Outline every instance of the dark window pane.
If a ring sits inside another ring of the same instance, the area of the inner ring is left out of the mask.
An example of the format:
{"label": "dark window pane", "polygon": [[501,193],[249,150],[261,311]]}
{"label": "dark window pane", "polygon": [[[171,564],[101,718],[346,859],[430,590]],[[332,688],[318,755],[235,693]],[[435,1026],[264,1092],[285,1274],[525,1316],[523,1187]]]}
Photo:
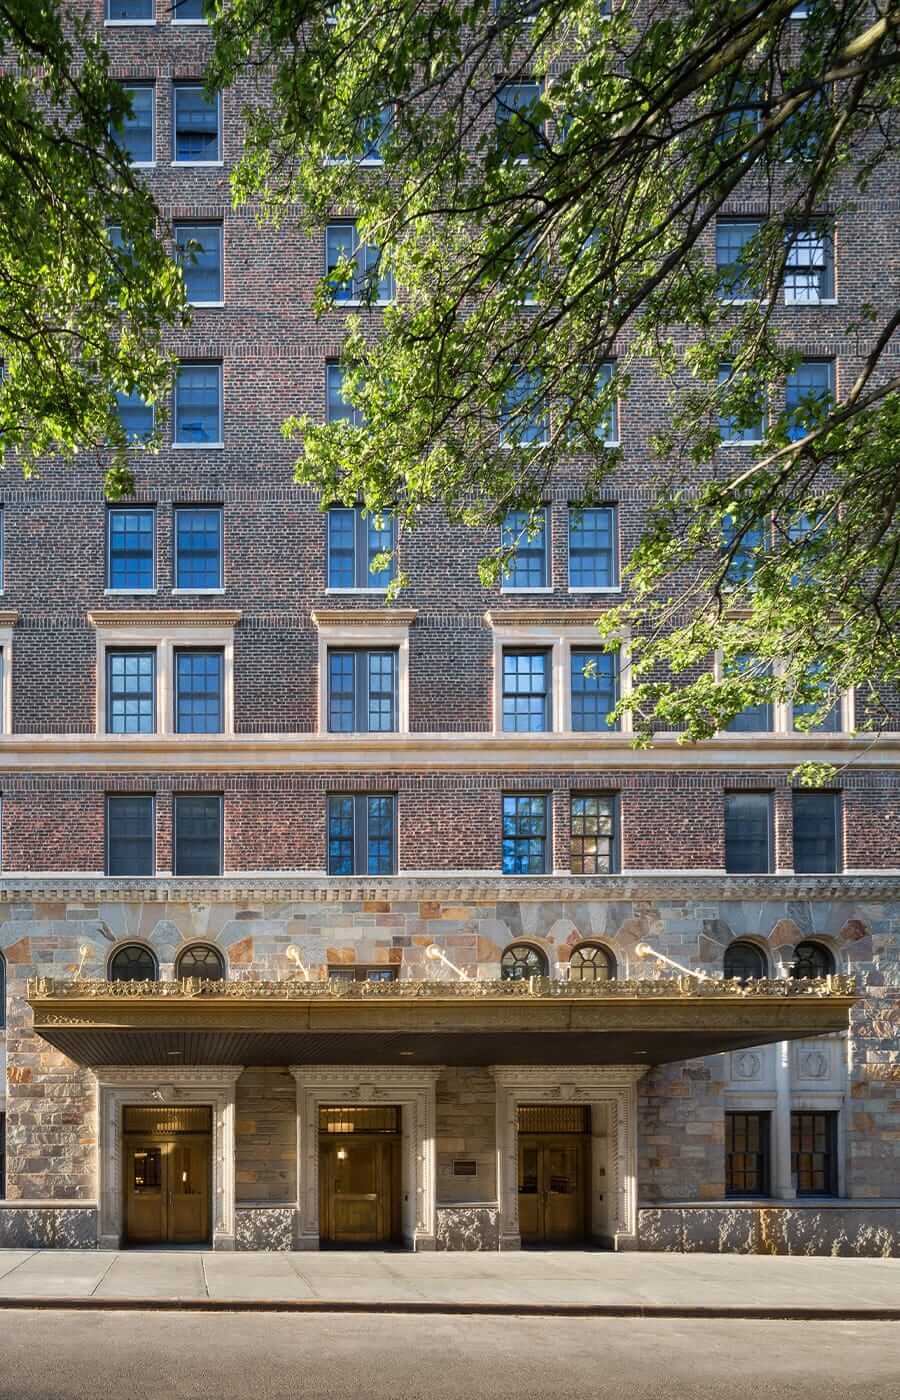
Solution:
{"label": "dark window pane", "polygon": [[126,83],[122,85],[131,102],[131,114],[124,118],[121,131],[112,131],[113,138],[128,155],[132,162],[146,164],[154,161],[154,137],[153,124],[154,102],[154,88],[152,84],[136,84]]}
{"label": "dark window pane", "polygon": [[189,20],[198,21],[206,19],[205,12],[206,0],[173,0],[174,17],[175,21],[185,21]]}
{"label": "dark window pane", "polygon": [[833,297],[833,252],[831,239],[828,233],[821,229],[797,229],[789,235],[784,282],[785,298],[787,302],[798,304],[815,304]]}
{"label": "dark window pane", "polygon": [[571,797],[570,814],[570,868],[573,874],[591,875],[612,873],[616,867],[615,799],[611,796],[591,795],[579,795]]}
{"label": "dark window pane", "polygon": [[128,394],[121,391],[116,391],[116,413],[129,444],[138,444],[148,441],[153,435],[155,418],[153,405],[145,400],[138,390]]}
{"label": "dark window pane", "polygon": [[547,868],[547,838],[548,834],[547,799],[543,796],[505,794],[502,799],[502,871],[507,874],[532,874],[545,873]]}
{"label": "dark window pane", "polygon": [[544,732],[550,728],[550,697],[549,693],[550,653],[545,651],[527,651],[519,652],[503,651],[503,703],[502,728],[508,732]]}
{"label": "dark window pane", "polygon": [[[735,716],[726,727],[726,732],[771,732],[773,725],[773,708],[768,700],[749,705]],[[728,674],[737,675],[746,674],[750,677],[762,680],[771,674],[770,667],[760,667],[752,658],[740,657],[728,670]],[[738,567],[738,558],[734,562]]]}
{"label": "dark window pane", "polygon": [[531,976],[544,977],[548,976],[548,961],[543,952],[528,944],[513,944],[506,948],[501,957],[501,979],[506,980],[518,980]]}
{"label": "dark window pane", "polygon": [[178,260],[182,268],[188,300],[197,304],[222,302],[223,298],[223,233],[221,225],[190,225],[182,224],[175,227],[175,241]]}
{"label": "dark window pane", "polygon": [[759,295],[758,289],[754,287],[746,265],[746,249],[751,240],[759,232],[760,223],[744,221],[718,221],[716,227],[716,261],[720,297],[727,300],[748,300]]}
{"label": "dark window pane", "polygon": [[179,162],[214,162],[220,160],[219,123],[219,102],[217,97],[207,98],[203,88],[198,86],[177,85],[174,90],[174,161]]}
{"label": "dark window pane", "polygon": [[224,660],[222,651],[186,651],[176,651],[175,660],[176,677],[175,724],[177,733],[221,733],[223,729],[223,670]]}
{"label": "dark window pane", "polygon": [[220,444],[222,439],[221,396],[221,368],[217,365],[183,365],[178,368],[175,393],[175,442],[179,444]]}
{"label": "dark window pane", "polygon": [[[331,283],[336,301],[366,301],[387,302],[392,300],[394,295],[393,276],[381,264],[378,246],[360,243],[356,224],[350,221],[328,224],[326,231],[326,273]],[[335,267],[348,261],[354,269],[350,276],[340,279],[332,277]]]}
{"label": "dark window pane", "polygon": [[584,943],[577,946],[571,953],[569,964],[569,981],[600,982],[615,979],[617,975],[616,962],[612,952],[601,945],[593,943]]}
{"label": "dark window pane", "polygon": [[545,507],[538,512],[536,521],[537,527],[529,534],[529,512],[515,511],[507,514],[501,533],[501,541],[504,548],[514,547],[516,551],[501,578],[502,587],[508,590],[543,588],[547,585],[547,514]]}
{"label": "dark window pane", "polygon": [[329,797],[328,802],[328,872],[337,875],[364,874],[393,874],[396,869],[396,805],[394,795],[350,795]]}
{"label": "dark window pane", "polygon": [[109,964],[109,981],[156,981],[158,976],[158,965],[155,955],[148,946],[140,944],[128,944],[116,951]]}
{"label": "dark window pane", "polygon": [[395,559],[391,558],[386,566],[373,571],[371,566],[379,556],[392,553],[394,549],[394,517],[391,511],[365,513],[359,508],[333,508],[328,511],[328,587],[336,589],[368,589],[380,591],[386,590],[395,573]]}
{"label": "dark window pane", "polygon": [[542,132],[541,124],[534,111],[541,99],[541,86],[537,83],[508,83],[501,88],[495,99],[498,149],[505,158],[515,160],[527,160],[534,157],[540,147]]}
{"label": "dark window pane", "polygon": [[154,20],[154,0],[107,0],[106,18],[112,21]]}
{"label": "dark window pane", "polygon": [[571,653],[571,724],[574,731],[596,732],[617,728],[617,723],[609,721],[609,717],[617,698],[617,674],[616,658],[613,653],[584,649],[574,649]]}
{"label": "dark window pane", "polygon": [[107,667],[107,732],[120,734],[143,733],[155,733],[155,651],[119,651],[109,650],[106,655]]}
{"label": "dark window pane", "polygon": [[751,582],[765,546],[765,531],[760,523],[749,523],[745,526],[739,526],[731,515],[726,515],[723,521],[722,535],[723,551],[730,556],[726,574],[726,583],[733,588],[744,586]]}
{"label": "dark window pane", "polygon": [[769,1191],[769,1113],[725,1113],[726,1195],[767,1195]]}
{"label": "dark window pane", "polygon": [[569,519],[569,587],[581,589],[597,589],[614,587],[617,583],[615,513],[614,507],[582,508],[571,507]]}
{"label": "dark window pane", "polygon": [[197,945],[186,950],[180,955],[176,967],[176,976],[182,978],[195,977],[210,981],[225,980],[225,960],[219,950],[208,945]]}
{"label": "dark window pane", "polygon": [[742,984],[749,980],[766,978],[768,974],[767,962],[763,951],[754,944],[744,941],[738,941],[729,945],[725,952],[723,963],[723,972],[726,979],[738,979]]}
{"label": "dark window pane", "polygon": [[725,855],[727,872],[736,874],[767,873],[770,868],[770,797],[764,793],[732,793],[725,796]]}
{"label": "dark window pane", "polygon": [[[735,415],[719,414],[718,422],[720,436],[724,444],[757,444],[763,439],[765,428],[765,418],[761,408],[759,414],[749,422],[739,421]],[[719,366],[718,375],[719,389],[728,390],[735,388],[731,383],[733,375],[733,368],[731,364],[724,363]]]}
{"label": "dark window pane", "polygon": [[832,1112],[791,1112],[791,1174],[798,1196],[837,1195],[837,1161],[836,1157],[837,1113]]}
{"label": "dark window pane", "polygon": [[788,422],[788,436],[793,441],[800,439],[819,422],[824,413],[830,408],[834,395],[833,363],[829,361],[810,361],[801,363],[786,379],[785,404]]}
{"label": "dark window pane", "polygon": [[177,795],[174,800],[175,816],[175,875],[217,875],[221,873],[222,815],[222,798],[217,795],[192,795]]}
{"label": "dark window pane", "polygon": [[328,873],[336,875],[349,875],[354,873],[354,834],[355,805],[352,797],[331,797],[328,804]]}
{"label": "dark window pane", "polygon": [[341,650],[333,649],[328,653],[328,727],[330,732],[391,732],[397,729],[397,653],[393,651]]}
{"label": "dark window pane", "polygon": [[520,373],[513,384],[504,391],[500,420],[500,442],[522,446],[538,446],[547,442],[549,434],[549,424],[544,403],[540,391],[540,379],[536,374]]}
{"label": "dark window pane", "polygon": [[793,834],[794,868],[797,873],[832,873],[838,870],[838,846],[839,800],[838,794],[829,792],[806,792],[794,791],[793,796]]}
{"label": "dark window pane", "polygon": [[116,509],[108,511],[108,588],[120,590],[151,590],[154,586],[154,550],[155,512],[151,509]]}
{"label": "dark window pane", "polygon": [[394,843],[394,798],[387,795],[367,798],[367,851],[366,874],[391,874],[394,869],[393,847]]}
{"label": "dark window pane", "polygon": [[823,945],[812,941],[802,941],[796,946],[791,967],[791,976],[798,979],[809,978],[824,978],[835,972],[835,962],[830,950]]}
{"label": "dark window pane", "polygon": [[175,587],[188,590],[215,589],[222,587],[222,511],[217,508],[178,508],[175,513],[176,531],[176,554]]}
{"label": "dark window pane", "polygon": [[154,875],[154,798],[148,795],[117,795],[107,797],[107,873],[111,876],[145,876]]}

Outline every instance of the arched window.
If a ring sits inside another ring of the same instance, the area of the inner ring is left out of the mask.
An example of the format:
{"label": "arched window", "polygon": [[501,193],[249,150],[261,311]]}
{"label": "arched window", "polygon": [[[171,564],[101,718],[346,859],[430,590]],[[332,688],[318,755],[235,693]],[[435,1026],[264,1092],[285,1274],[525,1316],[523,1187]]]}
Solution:
{"label": "arched window", "polygon": [[835,972],[835,960],[829,949],[823,945],[812,941],[802,941],[796,946],[794,958],[791,968],[791,976],[796,979],[825,977]]}
{"label": "arched window", "polygon": [[176,978],[194,977],[206,980],[225,980],[225,961],[219,950],[209,945],[194,945],[184,950],[179,956],[176,963]]}
{"label": "arched window", "polygon": [[523,943],[515,943],[508,946],[504,951],[501,958],[501,979],[506,980],[515,980],[533,976],[544,977],[548,975],[548,963],[544,954],[533,946]]}
{"label": "arched window", "polygon": [[109,966],[109,981],[156,981],[158,976],[158,964],[155,956],[148,946],[140,944],[127,944],[117,950],[112,956]]}
{"label": "arched window", "polygon": [[0,1028],[5,1027],[6,1023],[6,968],[5,959],[2,953],[0,953]]}
{"label": "arched window", "polygon": [[765,978],[768,974],[767,962],[763,951],[751,942],[740,940],[731,944],[725,951],[723,967],[726,979],[738,979],[742,984],[752,979]]}
{"label": "arched window", "polygon": [[576,945],[571,954],[569,964],[569,981],[596,982],[616,979],[617,973],[616,961],[612,952],[601,944],[586,942]]}

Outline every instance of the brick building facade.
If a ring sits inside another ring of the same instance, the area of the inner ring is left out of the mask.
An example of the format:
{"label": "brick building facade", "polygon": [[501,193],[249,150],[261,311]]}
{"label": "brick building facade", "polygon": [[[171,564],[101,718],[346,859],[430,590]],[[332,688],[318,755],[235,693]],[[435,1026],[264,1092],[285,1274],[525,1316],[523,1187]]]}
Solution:
{"label": "brick building facade", "polygon": [[[602,719],[603,684],[579,681],[578,657],[597,645],[592,619],[613,601],[651,496],[648,443],[666,417],[665,388],[640,365],[617,416],[622,453],[592,547],[577,535],[578,460],[548,493],[546,531],[526,587],[482,588],[475,567],[493,538],[430,518],[397,548],[411,585],[392,608],[356,558],[340,573],[339,532],[312,492],[292,483],[292,452],[278,430],[289,412],[327,413],[327,367],[340,353],[346,307],[313,317],[312,294],[325,269],[326,232],[263,226],[230,206],[229,169],[241,150],[240,93],[225,93],[213,129],[193,96],[210,44],[203,23],[172,20],[157,0],[158,22],[106,24],[114,71],[153,112],[146,172],[167,224],[221,232],[220,281],[172,349],[208,378],[182,382],[184,412],[174,403],[159,453],[132,452],[136,495],[112,508],[102,498],[103,456],[2,483],[3,548],[0,941],[5,981],[5,1201],[0,1202],[0,1243],[94,1244],[143,1237],[134,1156],[140,1112],[165,1105],[172,1122],[142,1127],[163,1179],[173,1153],[197,1144],[209,1198],[204,1237],[223,1247],[311,1247],[338,1239],[339,1177],[326,1124],[336,1106],[367,1148],[378,1217],[355,1229],[428,1247],[507,1247],[560,1233],[632,1247],[897,1253],[900,1206],[900,720],[872,746],[851,734],[861,699],[847,695],[830,729],[800,734],[787,708],[689,750],[665,734],[645,753]],[[839,395],[866,352],[845,330],[851,309],[872,296],[872,264],[900,261],[896,194],[885,184],[840,215],[831,296],[775,313],[809,362],[831,362]],[[837,762],[839,775],[813,826],[789,773],[805,757]],[[859,996],[840,1032],[826,991],[783,992],[792,972],[856,977]],[[758,990],[736,983],[708,1003],[696,975],[734,971],[734,945],[755,950]],[[339,682],[332,656],[389,657],[390,683]],[[224,981],[177,995],[186,952],[207,947]],[[143,983],[115,981],[121,949],[144,949]],[[578,1210],[545,1200],[545,1179],[576,1182]],[[749,183],[728,217],[761,217],[765,204]],[[424,1025],[403,987],[418,986],[435,1024]],[[466,1020],[471,985],[483,987],[484,1019]],[[345,1032],[311,1030],[320,1001]],[[596,953],[612,980],[588,981],[584,966]],[[354,522],[356,556],[371,548],[368,524]],[[271,1037],[285,995],[294,1020]],[[359,706],[382,719],[360,733]],[[508,666],[529,657],[526,684]]]}

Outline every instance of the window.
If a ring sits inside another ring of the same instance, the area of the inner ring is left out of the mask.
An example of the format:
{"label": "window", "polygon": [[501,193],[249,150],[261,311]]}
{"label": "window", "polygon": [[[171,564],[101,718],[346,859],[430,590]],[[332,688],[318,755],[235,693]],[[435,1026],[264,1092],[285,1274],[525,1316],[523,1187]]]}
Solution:
{"label": "window", "polygon": [[617,975],[616,961],[610,950],[599,944],[591,942],[578,944],[572,951],[569,962],[569,981],[602,982],[615,979]]}
{"label": "window", "polygon": [[190,84],[176,84],[174,88],[173,139],[173,159],[175,163],[205,164],[221,162],[220,99],[218,94],[209,99],[202,86]]}
{"label": "window", "polygon": [[501,444],[520,446],[540,446],[547,443],[549,436],[549,423],[544,402],[541,396],[541,377],[532,373],[518,373],[514,382],[505,389],[502,401],[499,436]]}
{"label": "window", "polygon": [[501,588],[506,591],[516,591],[547,588],[548,580],[547,536],[547,507],[540,507],[533,517],[528,511],[512,511],[507,514],[501,530],[501,544],[504,549],[515,548],[515,553],[506,565],[501,578]]}
{"label": "window", "polygon": [[380,514],[364,511],[360,508],[335,508],[328,510],[328,588],[335,590],[363,590],[381,592],[386,590],[395,573],[395,561],[393,557],[384,568],[372,572],[371,566],[378,556],[394,551],[395,545],[393,512],[387,511]]}
{"label": "window", "polygon": [[391,965],[329,964],[327,970],[329,979],[354,982],[368,982],[389,983],[397,980],[397,968]]}
{"label": "window", "polygon": [[221,446],[223,439],[222,410],[222,367],[218,364],[196,364],[182,363],[177,370],[175,389],[175,441],[177,445]]}
{"label": "window", "polygon": [[753,300],[759,296],[759,289],[753,285],[747,264],[747,246],[759,231],[761,226],[759,222],[743,220],[739,221],[727,221],[719,220],[716,224],[716,262],[718,277],[719,297],[724,300],[733,301]]}
{"label": "window", "polygon": [[[749,143],[762,126],[763,109],[759,87],[739,78],[725,96],[723,104],[729,108],[721,118],[717,135],[717,142],[722,143],[738,142],[740,147]],[[730,152],[725,151],[726,158]]]}
{"label": "window", "polygon": [[[611,403],[607,414],[598,427],[597,434],[599,439],[607,445],[615,445],[619,442],[618,401],[614,398]],[[607,388],[611,382],[614,370],[613,362],[607,362],[601,366],[597,376],[596,383],[597,393],[601,392]]]}
{"label": "window", "polygon": [[495,108],[498,150],[504,159],[526,162],[537,154],[541,144],[543,133],[542,122],[536,110],[542,96],[540,84],[535,82],[505,84],[496,95]]}
{"label": "window", "polygon": [[768,976],[768,966],[765,954],[758,946],[748,941],[739,940],[729,945],[724,953],[723,968],[724,977],[729,980],[736,979],[742,984],[751,980],[764,979]]}
{"label": "window", "polygon": [[791,441],[797,441],[819,422],[824,413],[829,412],[834,396],[834,366],[832,361],[804,361],[787,378],[786,385],[785,404],[788,423],[788,435]]}
{"label": "window", "polygon": [[550,693],[551,655],[549,650],[503,650],[502,729],[507,732],[545,732],[551,728],[551,704]]}
{"label": "window", "polygon": [[618,866],[617,845],[616,799],[613,795],[581,794],[570,797],[570,869],[573,874],[589,875],[612,874]]}
{"label": "window", "polygon": [[763,526],[760,522],[749,523],[742,527],[728,514],[723,521],[722,534],[723,552],[730,556],[726,572],[725,583],[732,588],[743,587],[751,582],[766,543],[766,534]]}
{"label": "window", "polygon": [[112,130],[112,137],[128,156],[133,164],[152,164],[154,160],[154,87],[152,83],[123,83],[123,89],[131,104],[131,111],[122,120],[121,130]]}
{"label": "window", "polygon": [[[328,224],[326,231],[326,274],[332,287],[335,302],[370,302],[381,303],[393,301],[394,285],[392,273],[382,265],[379,246],[359,241],[356,222],[352,221],[341,221]],[[337,279],[332,274],[341,263],[352,263],[356,269],[349,278]]]}
{"label": "window", "polygon": [[768,1195],[770,1171],[769,1140],[770,1113],[725,1112],[726,1195],[732,1196]]}
{"label": "window", "polygon": [[326,366],[326,417],[328,422],[346,421],[354,426],[363,426],[365,419],[362,410],[352,404],[343,394],[344,371],[340,364],[330,361]]}
{"label": "window", "polygon": [[223,799],[221,795],[183,794],[174,797],[174,875],[179,876],[195,876],[218,875],[222,873],[222,847]]}
{"label": "window", "polygon": [[218,507],[177,507],[175,511],[175,586],[176,590],[197,591],[221,590],[223,581],[222,558],[222,510]]}
{"label": "window", "polygon": [[106,9],[106,20],[113,23],[154,22],[154,0],[107,0]]}
{"label": "window", "polygon": [[155,874],[154,839],[154,798],[150,795],[107,795],[106,804],[106,872],[108,876],[151,876]]}
{"label": "window", "polygon": [[837,1114],[833,1112],[791,1112],[791,1167],[792,1181],[799,1196],[822,1195],[836,1196],[838,1190],[836,1145]]}
{"label": "window", "polygon": [[[726,727],[726,732],[735,733],[750,733],[771,732],[773,727],[773,706],[768,700],[762,700],[756,703],[752,703],[736,714]],[[725,669],[728,673],[735,676],[746,674],[750,677],[765,678],[771,676],[771,668],[767,666],[761,668],[753,658],[739,657]]]}
{"label": "window", "polygon": [[617,699],[617,659],[615,654],[588,648],[573,648],[570,655],[571,687],[571,727],[573,731],[598,732],[618,728],[618,723],[609,719]]}
{"label": "window", "polygon": [[782,126],[783,158],[786,162],[799,161],[812,161],[817,158],[825,134],[821,126],[827,100],[820,90],[807,99],[786,118]]}
{"label": "window", "polygon": [[[761,408],[757,416],[749,420],[736,414],[719,414],[718,421],[720,437],[724,445],[741,445],[756,444],[762,441],[765,433],[765,414]],[[728,391],[733,377],[733,365],[726,363],[721,363],[718,370],[718,388]]]}
{"label": "window", "polygon": [[788,17],[792,20],[804,20],[808,18],[813,8],[813,0],[807,0],[807,3],[800,3],[792,7]]}
{"label": "window", "polygon": [[328,873],[332,875],[350,875],[354,874],[385,875],[396,873],[396,800],[394,795],[342,795],[328,797]]}
{"label": "window", "polygon": [[4,955],[0,952],[0,1029],[6,1026],[6,964]]}
{"label": "window", "polygon": [[154,650],[110,649],[106,653],[107,681],[107,732],[114,734],[153,734],[156,728],[155,670],[156,654]]}
{"label": "window", "polygon": [[838,871],[840,797],[836,792],[793,791],[793,860],[795,872],[799,874],[814,873],[832,873]]}
{"label": "window", "polygon": [[393,732],[397,730],[397,692],[398,652],[394,650],[335,649],[328,652],[328,731],[337,733]]}
{"label": "window", "polygon": [[618,587],[617,528],[616,508],[612,506],[585,508],[571,506],[569,512],[569,590],[589,591],[610,589]]}
{"label": "window", "polygon": [[224,659],[222,651],[178,650],[175,654],[175,733],[223,733],[223,681]]}
{"label": "window", "polygon": [[155,955],[151,948],[143,944],[132,943],[122,946],[111,957],[108,970],[109,981],[135,981],[142,982],[158,980],[158,963]]}
{"label": "window", "polygon": [[788,237],[784,286],[785,302],[791,304],[815,304],[834,298],[834,279],[833,244],[830,235],[822,229],[807,228],[793,231]]}
{"label": "window", "polygon": [[221,225],[176,224],[174,231],[176,255],[183,272],[188,302],[197,305],[217,305],[223,302],[223,229]]}
{"label": "window", "polygon": [[814,941],[804,940],[796,945],[790,971],[793,979],[817,979],[833,975],[835,971],[835,962],[830,950],[823,945]]}
{"label": "window", "polygon": [[383,163],[385,147],[393,120],[393,108],[388,105],[381,108],[377,114],[359,122],[358,134],[363,143],[363,150],[359,158],[363,163],[378,164]]}
{"label": "window", "polygon": [[519,980],[530,977],[547,977],[549,969],[546,955],[540,950],[525,942],[509,945],[503,952],[501,958],[501,980]]}
{"label": "window", "polygon": [[769,873],[771,862],[770,813],[771,799],[768,793],[741,792],[725,795],[725,856],[726,872],[738,874]]}
{"label": "window", "polygon": [[502,798],[502,869],[504,874],[542,874],[547,872],[548,830],[548,798],[544,795],[504,794]]}
{"label": "window", "polygon": [[122,391],[116,391],[116,413],[129,444],[138,444],[147,442],[153,435],[155,423],[155,414],[154,405],[146,401],[137,389],[127,394]]}
{"label": "window", "polygon": [[[840,699],[823,715],[813,723],[803,729],[796,723],[797,719],[815,714],[820,707],[815,701],[799,702],[795,700],[792,705],[792,718],[793,728],[802,732],[840,732],[842,725],[841,704]],[[807,674],[807,678],[820,693],[824,690],[824,683],[819,676],[821,667],[813,666]]]}
{"label": "window", "polygon": [[226,972],[224,957],[218,949],[210,945],[194,945],[182,951],[176,961],[175,972],[176,978],[196,977],[206,981],[225,980]]}
{"label": "window", "polygon": [[107,586],[109,590],[131,592],[153,591],[155,587],[155,510],[151,507],[110,508],[108,512]]}
{"label": "window", "polygon": [[173,0],[173,23],[207,23],[205,12],[206,0]]}

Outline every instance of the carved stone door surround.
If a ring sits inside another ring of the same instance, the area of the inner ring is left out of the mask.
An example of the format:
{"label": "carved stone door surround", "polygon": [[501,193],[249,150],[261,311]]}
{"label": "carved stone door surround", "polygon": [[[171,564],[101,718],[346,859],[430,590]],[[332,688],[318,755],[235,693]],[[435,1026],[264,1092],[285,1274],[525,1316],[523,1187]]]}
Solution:
{"label": "carved stone door surround", "polygon": [[494,1066],[491,1071],[497,1087],[496,1104],[497,1173],[500,1214],[500,1249],[517,1249],[521,1247],[518,1216],[518,1165],[517,1112],[519,1104],[580,1103],[607,1113],[606,1162],[599,1161],[601,1139],[595,1136],[592,1143],[594,1160],[590,1166],[592,1222],[607,1219],[615,1249],[637,1248],[637,1082],[647,1070],[642,1066],[601,1066],[579,1065],[546,1067]]}

